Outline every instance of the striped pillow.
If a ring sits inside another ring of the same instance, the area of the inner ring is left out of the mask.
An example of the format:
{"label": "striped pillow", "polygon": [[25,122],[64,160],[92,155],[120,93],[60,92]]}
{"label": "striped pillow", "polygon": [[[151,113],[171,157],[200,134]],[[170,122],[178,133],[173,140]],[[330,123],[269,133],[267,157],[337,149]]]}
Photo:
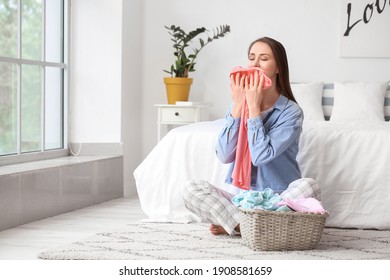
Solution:
{"label": "striped pillow", "polygon": [[[332,114],[334,102],[334,84],[329,83],[325,83],[324,86],[323,94],[322,99],[322,106],[324,114],[326,120],[330,120],[330,118]],[[384,118],[386,121],[390,121],[390,85],[387,85],[386,94],[385,92],[384,101]],[[351,102],[351,105],[353,105],[353,102]]]}

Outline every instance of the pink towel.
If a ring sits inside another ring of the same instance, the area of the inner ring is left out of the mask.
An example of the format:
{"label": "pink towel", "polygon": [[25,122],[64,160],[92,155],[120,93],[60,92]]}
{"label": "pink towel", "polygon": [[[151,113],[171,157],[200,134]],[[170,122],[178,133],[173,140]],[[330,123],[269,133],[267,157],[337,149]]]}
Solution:
{"label": "pink towel", "polygon": [[278,203],[279,206],[286,205],[292,209],[298,212],[307,212],[318,213],[322,213],[326,212],[321,203],[321,202],[314,198],[308,197],[310,198],[289,199],[285,199],[285,200]]}
{"label": "pink towel", "polygon": [[[251,159],[248,142],[248,137],[247,126],[246,122],[249,117],[249,113],[247,103],[245,98],[241,114],[241,118],[237,145],[235,163],[234,169],[232,175],[233,180],[232,184],[242,189],[246,190],[250,190],[251,176]],[[239,73],[242,75],[249,75],[253,73],[258,73],[259,77],[264,76],[264,80],[263,89],[269,88],[272,84],[271,79],[265,75],[263,71],[259,68],[255,67],[245,68],[239,67],[234,67],[231,71],[230,76]]]}

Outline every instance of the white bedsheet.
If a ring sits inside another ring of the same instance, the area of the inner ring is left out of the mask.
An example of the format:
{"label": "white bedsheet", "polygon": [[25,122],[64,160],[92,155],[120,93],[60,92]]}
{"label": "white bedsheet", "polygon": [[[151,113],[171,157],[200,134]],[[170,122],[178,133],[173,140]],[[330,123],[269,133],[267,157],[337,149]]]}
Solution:
{"label": "white bedsheet", "polygon": [[185,208],[184,203],[181,196],[180,189],[189,179],[204,179],[217,186],[227,189],[229,187],[224,182],[229,165],[225,165],[219,162],[215,154],[215,144],[220,130],[224,124],[224,120],[217,120],[192,124],[175,128],[169,131],[154,148],[144,160],[137,168],[134,173],[138,194],[142,208],[151,221],[172,222],[185,222],[199,221],[198,218]]}
{"label": "white bedsheet", "polygon": [[[303,127],[298,158],[303,177],[310,177],[318,180],[321,186],[323,207],[331,213],[327,221],[327,226],[346,228],[367,228],[390,229],[390,126],[388,122],[371,124],[364,123],[348,124],[324,122],[305,122]],[[136,169],[134,175],[142,208],[151,221],[172,222],[186,222],[199,221],[197,217],[188,211],[185,207],[180,193],[180,189],[188,179],[204,179],[221,188],[233,192],[238,190],[224,183],[225,178],[229,165],[221,164],[215,155],[214,147],[217,136],[225,121],[221,120],[198,123],[175,128],[167,134]]]}
{"label": "white bedsheet", "polygon": [[363,228],[390,229],[390,126],[388,122],[368,123],[336,123],[325,121],[327,122],[305,122],[303,128],[300,144],[300,151],[298,155],[298,160],[303,176],[315,178],[320,182],[321,190],[321,199],[324,206],[330,213],[326,226],[349,228]]}

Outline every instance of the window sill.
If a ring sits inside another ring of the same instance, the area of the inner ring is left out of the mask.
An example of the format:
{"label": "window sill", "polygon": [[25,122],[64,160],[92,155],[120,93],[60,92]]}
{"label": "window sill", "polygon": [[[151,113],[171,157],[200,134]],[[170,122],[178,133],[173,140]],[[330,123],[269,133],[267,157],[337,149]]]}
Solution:
{"label": "window sill", "polygon": [[33,171],[45,169],[50,168],[65,166],[72,166],[76,164],[102,160],[113,158],[122,157],[121,155],[113,155],[109,156],[69,156],[51,159],[45,160],[41,160],[23,163],[13,164],[0,167],[0,176],[20,173]]}

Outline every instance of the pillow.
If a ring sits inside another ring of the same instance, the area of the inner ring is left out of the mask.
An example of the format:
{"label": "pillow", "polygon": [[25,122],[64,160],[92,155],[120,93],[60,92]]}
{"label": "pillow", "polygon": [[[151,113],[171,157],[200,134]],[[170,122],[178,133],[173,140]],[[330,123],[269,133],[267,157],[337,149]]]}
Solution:
{"label": "pillow", "polygon": [[319,82],[317,83],[303,83],[291,84],[291,88],[295,98],[302,109],[304,114],[304,120],[321,121],[325,121],[324,115],[322,107],[323,83]]}
{"label": "pillow", "polygon": [[329,121],[384,121],[384,100],[388,83],[388,82],[334,82],[334,102],[331,116]]}

